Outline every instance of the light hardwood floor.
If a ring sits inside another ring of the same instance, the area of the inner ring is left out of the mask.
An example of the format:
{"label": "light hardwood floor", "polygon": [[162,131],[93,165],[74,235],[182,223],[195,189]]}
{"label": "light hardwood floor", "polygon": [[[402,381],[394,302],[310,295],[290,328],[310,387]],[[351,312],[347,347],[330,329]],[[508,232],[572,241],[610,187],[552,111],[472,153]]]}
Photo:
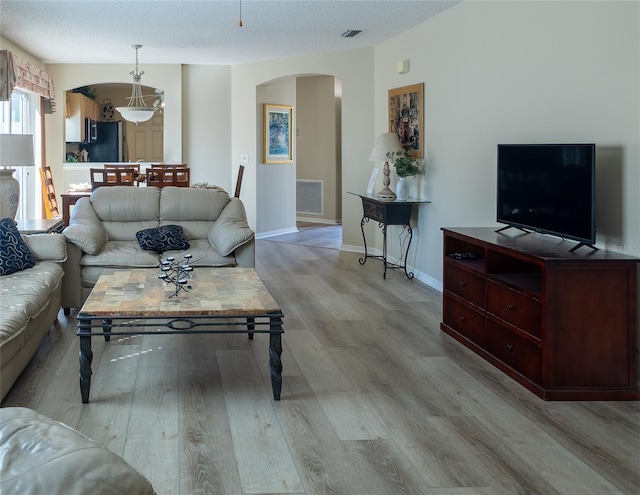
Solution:
{"label": "light hardwood floor", "polygon": [[[257,334],[252,342],[242,335],[152,336],[93,341],[94,357],[91,403],[81,404],[78,382],[78,349],[74,313],[65,318],[63,312],[27,368],[1,406],[26,406],[72,426],[115,451],[150,479],[158,494],[381,494],[486,495],[501,494],[638,494],[640,487],[640,402],[543,402],[440,331],[441,294],[394,270],[383,280],[380,262],[373,260],[360,267],[357,254],[318,246],[322,231],[304,231],[299,245],[291,235],[283,243],[275,239],[257,241],[257,270],[285,313],[282,401],[273,401],[267,366],[268,336]],[[335,238],[335,226],[325,231]]]}

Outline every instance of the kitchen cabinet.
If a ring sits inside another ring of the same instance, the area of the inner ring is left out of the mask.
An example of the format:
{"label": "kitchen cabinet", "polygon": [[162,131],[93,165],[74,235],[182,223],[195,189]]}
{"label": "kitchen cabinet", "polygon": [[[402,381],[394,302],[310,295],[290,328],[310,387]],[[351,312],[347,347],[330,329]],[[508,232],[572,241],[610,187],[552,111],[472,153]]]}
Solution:
{"label": "kitchen cabinet", "polygon": [[66,142],[81,143],[86,143],[90,141],[89,128],[87,125],[87,119],[94,123],[99,120],[100,112],[100,106],[94,101],[79,93],[68,93],[66,95],[66,112],[67,110],[65,125]]}
{"label": "kitchen cabinet", "polygon": [[636,276],[639,259],[603,250],[570,251],[571,243],[533,233],[503,234],[489,228],[444,229],[444,267],[443,319],[441,329],[544,400],[639,400],[637,384]]}

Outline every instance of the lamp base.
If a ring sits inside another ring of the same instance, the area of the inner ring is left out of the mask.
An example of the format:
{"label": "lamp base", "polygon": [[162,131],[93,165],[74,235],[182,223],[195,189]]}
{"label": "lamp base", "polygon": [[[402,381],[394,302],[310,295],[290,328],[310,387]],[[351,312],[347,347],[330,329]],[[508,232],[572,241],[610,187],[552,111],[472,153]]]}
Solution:
{"label": "lamp base", "polygon": [[386,185],[383,189],[376,194],[376,198],[381,199],[392,199],[392,200],[396,199],[396,194],[387,186]]}
{"label": "lamp base", "polygon": [[0,169],[0,218],[9,218],[14,220],[16,215],[19,203],[20,187],[18,180],[13,177],[14,169]]}

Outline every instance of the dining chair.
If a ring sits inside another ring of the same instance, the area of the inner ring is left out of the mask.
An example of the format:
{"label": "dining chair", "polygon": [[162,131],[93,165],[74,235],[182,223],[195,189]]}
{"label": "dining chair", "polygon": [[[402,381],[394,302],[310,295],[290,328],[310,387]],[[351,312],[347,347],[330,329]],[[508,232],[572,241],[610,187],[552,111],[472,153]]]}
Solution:
{"label": "dining chair", "polygon": [[237,177],[235,191],[234,197],[239,198],[241,189],[243,175],[244,171],[244,167],[243,165],[239,165],[238,175]]}
{"label": "dining chair", "polygon": [[46,210],[46,218],[51,219],[60,216],[56,194],[52,176],[51,167],[47,166],[44,166],[39,169],[41,179],[43,199]]}
{"label": "dining chair", "polygon": [[90,177],[92,190],[105,186],[135,186],[134,179],[136,173],[135,168],[90,168]]}
{"label": "dining chair", "polygon": [[182,169],[189,168],[187,164],[152,164],[151,163],[150,168],[155,169]]}
{"label": "dining chair", "polygon": [[146,170],[146,182],[147,186],[164,187],[170,186],[183,187],[190,187],[190,168],[176,168],[172,169],[158,168],[151,168]]}
{"label": "dining chair", "polygon": [[[131,177],[133,182],[137,185],[140,175],[140,166],[139,162],[134,164],[104,164],[103,169],[116,170],[133,169],[136,173]],[[108,176],[109,179],[113,179],[113,176]]]}

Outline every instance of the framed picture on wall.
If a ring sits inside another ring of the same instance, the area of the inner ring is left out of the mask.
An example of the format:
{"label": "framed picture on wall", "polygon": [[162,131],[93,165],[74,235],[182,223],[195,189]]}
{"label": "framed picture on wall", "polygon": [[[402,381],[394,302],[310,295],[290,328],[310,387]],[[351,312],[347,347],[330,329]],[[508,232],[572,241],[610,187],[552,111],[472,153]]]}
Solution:
{"label": "framed picture on wall", "polygon": [[389,126],[389,132],[393,132],[398,134],[401,143],[409,155],[415,158],[423,158],[424,154],[424,99],[423,95],[424,83],[419,83],[414,85],[388,90],[389,102],[388,110]]}
{"label": "framed picture on wall", "polygon": [[264,120],[264,134],[263,141],[264,145],[263,154],[263,163],[268,164],[280,164],[293,162],[292,146],[292,116],[293,106],[274,104],[263,104]]}

